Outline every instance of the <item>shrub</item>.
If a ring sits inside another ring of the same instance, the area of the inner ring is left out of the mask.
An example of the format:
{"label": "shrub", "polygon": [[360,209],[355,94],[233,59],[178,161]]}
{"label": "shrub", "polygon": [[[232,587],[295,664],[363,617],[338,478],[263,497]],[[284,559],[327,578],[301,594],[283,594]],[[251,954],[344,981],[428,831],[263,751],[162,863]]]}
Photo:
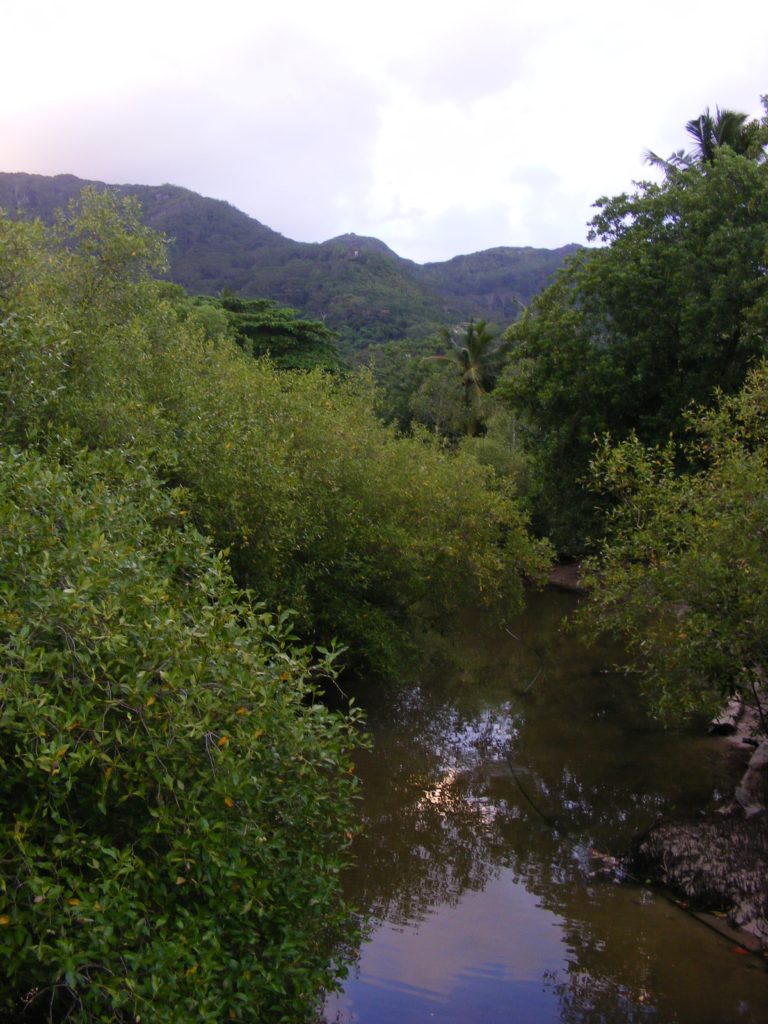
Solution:
{"label": "shrub", "polygon": [[0,955],[4,964],[0,1006],[19,1020],[24,999],[32,1020],[135,1021],[301,1020],[310,1013],[319,989],[335,980],[329,957],[335,944],[348,935],[349,919],[337,885],[349,838],[355,784],[348,755],[355,741],[355,716],[332,715],[317,699],[307,651],[297,648],[286,619],[269,614],[236,591],[224,561],[187,521],[184,495],[163,490],[146,470],[110,453],[72,455],[68,467],[34,453],[5,448],[0,455],[0,804],[4,810],[0,830]]}
{"label": "shrub", "polygon": [[[366,374],[340,381],[318,370],[308,373],[279,371],[268,360],[253,360],[226,337],[211,337],[194,316],[180,315],[178,299],[140,273],[154,266],[155,247],[135,222],[135,210],[86,193],[68,228],[63,220],[56,237],[29,238],[48,255],[40,261],[26,255],[27,286],[9,296],[0,339],[13,346],[14,362],[0,366],[0,396],[10,396],[4,430],[7,443],[41,443],[47,433],[64,434],[93,449],[130,446],[141,452],[161,477],[185,486],[191,518],[219,549],[228,548],[235,579],[269,605],[294,607],[300,632],[326,644],[339,635],[369,667],[389,673],[416,615],[426,609],[440,614],[473,600],[514,612],[522,601],[522,576],[539,577],[546,564],[548,548],[531,540],[517,504],[493,485],[493,472],[463,453],[452,454],[427,436],[400,438],[375,417],[376,394]],[[0,220],[0,235],[18,231],[16,226]]]}

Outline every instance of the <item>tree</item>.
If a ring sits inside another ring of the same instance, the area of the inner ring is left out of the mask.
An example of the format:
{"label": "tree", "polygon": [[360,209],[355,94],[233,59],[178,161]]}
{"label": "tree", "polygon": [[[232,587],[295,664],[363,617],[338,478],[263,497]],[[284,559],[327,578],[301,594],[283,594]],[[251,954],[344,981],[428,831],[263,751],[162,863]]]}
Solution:
{"label": "tree", "polygon": [[682,435],[688,404],[711,402],[715,386],[730,394],[738,390],[751,363],[764,352],[768,341],[766,253],[768,249],[768,164],[752,161],[722,146],[710,167],[693,165],[684,173],[667,176],[661,184],[641,182],[634,194],[600,199],[589,237],[604,247],[581,251],[506,335],[510,348],[509,364],[496,391],[528,424],[538,483],[537,513],[540,528],[551,532],[561,550],[583,550],[588,532],[600,530],[600,500],[583,488],[595,439],[608,431],[618,441],[634,430],[645,443],[661,443],[670,435]]}
{"label": "tree", "polygon": [[[212,324],[189,313],[163,283],[124,276],[112,295],[82,306],[77,269],[81,255],[76,244],[61,251],[44,232],[39,241],[44,257],[27,262],[1,243],[21,230],[0,218],[0,280],[20,278],[0,316],[0,340],[13,357],[0,363],[0,400],[7,414],[0,428],[9,443],[46,443],[49,436],[66,435],[83,447],[139,451],[161,477],[187,489],[189,516],[228,556],[237,583],[253,590],[271,607],[291,607],[300,634],[327,647],[336,636],[350,647],[349,659],[384,674],[394,670],[416,617],[429,611],[444,614],[472,600],[506,609],[522,600],[522,577],[540,577],[548,552],[527,535],[524,515],[511,499],[492,490],[489,470],[424,436],[400,437],[375,416],[376,396],[369,374],[336,375],[320,370],[280,370],[267,358],[255,360]],[[102,225],[103,243],[121,247],[131,260],[130,234],[117,209]],[[462,542],[468,523],[474,523],[475,539],[471,550]]]}
{"label": "tree", "polygon": [[[669,719],[695,711],[715,711],[727,696],[737,693],[752,702],[764,686],[768,664],[768,546],[765,535],[768,518],[768,363],[763,362],[750,374],[744,387],[735,397],[720,396],[714,408],[689,414],[683,453],[675,443],[644,447],[634,435],[616,446],[604,440],[592,465],[596,481],[613,499],[607,539],[598,556],[590,562],[585,581],[592,593],[581,620],[591,632],[624,636],[628,652],[627,668],[641,673],[642,684],[655,712]],[[696,469],[682,475],[677,471],[681,456]]]}
{"label": "tree", "polygon": [[463,390],[465,406],[468,412],[466,431],[468,436],[474,436],[479,430],[483,418],[482,397],[494,384],[502,363],[507,344],[490,330],[485,320],[470,321],[462,332],[443,328],[441,335],[444,341],[451,346],[453,351],[447,355],[443,354],[431,358],[451,361],[458,367]]}
{"label": "tree", "polygon": [[[704,113],[686,123],[686,131],[695,143],[695,148],[687,152],[680,148],[666,160],[647,150],[646,159],[648,163],[662,168],[669,173],[697,166],[713,165],[717,151],[723,146],[727,146],[738,154],[760,160],[764,159],[766,119],[749,121],[746,113],[717,108],[714,117],[707,106]],[[763,103],[768,117],[768,97],[762,97]]]}
{"label": "tree", "polygon": [[176,292],[147,274],[163,251],[163,241],[139,226],[134,205],[87,192],[52,231],[0,217],[0,597],[0,1014],[20,1020],[27,1002],[34,1019],[95,1021],[296,1021],[310,1019],[320,988],[333,985],[343,960],[337,943],[356,935],[338,885],[351,837],[357,714],[329,711],[317,686],[336,675],[337,635],[355,646],[348,660],[393,673],[414,617],[482,601],[503,616],[523,601],[523,581],[545,576],[549,549],[527,535],[525,515],[474,460],[422,436],[402,438],[376,418],[370,377],[284,370],[246,353],[221,330],[221,317],[195,317]]}
{"label": "tree", "polygon": [[341,369],[342,361],[337,344],[338,335],[321,322],[301,318],[295,309],[281,306],[272,300],[243,298],[225,289],[218,298],[198,297],[196,301],[198,308],[217,307],[225,312],[232,335],[239,345],[255,357],[268,356],[279,369],[311,369],[315,367],[331,370]]}

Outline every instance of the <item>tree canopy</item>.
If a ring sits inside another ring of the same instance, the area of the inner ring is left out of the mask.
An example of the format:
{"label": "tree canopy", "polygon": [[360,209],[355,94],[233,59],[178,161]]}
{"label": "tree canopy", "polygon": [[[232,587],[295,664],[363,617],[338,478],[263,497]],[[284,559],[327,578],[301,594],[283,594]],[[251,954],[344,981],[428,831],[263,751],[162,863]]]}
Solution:
{"label": "tree canopy", "polygon": [[188,522],[184,497],[161,486],[145,466],[118,453],[77,453],[65,446],[58,461],[29,449],[0,448],[0,809],[0,956],[0,1013],[3,1019],[88,1022],[162,1019],[166,1022],[306,1019],[322,986],[335,984],[331,956],[355,925],[340,895],[339,873],[345,862],[355,789],[349,753],[355,742],[355,718],[326,711],[315,687],[324,667],[292,638],[289,624],[237,592],[223,557]]}
{"label": "tree canopy", "polygon": [[510,360],[499,390],[527,424],[538,467],[538,514],[541,527],[551,531],[560,549],[578,550],[583,545],[596,502],[579,484],[586,476],[595,438],[606,432],[621,440],[633,429],[642,441],[653,443],[681,433],[689,403],[711,401],[715,387],[732,394],[742,385],[749,365],[765,351],[768,307],[768,167],[723,147],[715,153],[713,165],[692,165],[684,173],[669,176],[660,184],[641,182],[633,194],[600,199],[589,237],[603,245],[578,253],[552,286],[535,299],[525,316],[509,330]]}
{"label": "tree canopy", "polygon": [[725,697],[738,692],[750,702],[765,684],[765,668],[768,663],[768,546],[765,534],[768,521],[768,364],[763,362],[749,374],[745,387],[735,396],[721,396],[715,407],[688,415],[684,457],[696,470],[679,474],[680,451],[673,441],[661,446],[643,446],[634,435],[614,448],[605,442],[594,460],[595,481],[614,498],[607,539],[585,578],[593,592],[581,620],[594,633],[623,634],[629,648],[628,667],[641,672],[644,687],[656,711],[668,719],[693,711],[717,711]]}
{"label": "tree canopy", "polygon": [[506,345],[502,339],[497,338],[484,320],[471,320],[464,328],[451,330],[444,328],[441,334],[443,341],[451,347],[451,353],[433,357],[450,361],[457,367],[464,396],[464,405],[467,412],[466,431],[469,436],[477,434],[483,418],[482,399],[495,382],[502,364]]}
{"label": "tree canopy", "polygon": [[310,369],[318,367],[336,371],[343,365],[337,343],[338,335],[322,322],[301,318],[295,310],[267,299],[243,298],[225,289],[217,298],[197,297],[198,306],[219,308],[224,312],[232,335],[239,345],[255,357],[268,356],[279,369]]}
{"label": "tree canopy", "polygon": [[[665,160],[650,150],[646,155],[647,162],[670,173],[696,166],[713,165],[718,150],[726,145],[735,153],[760,161],[765,159],[765,147],[768,142],[765,122],[754,119],[749,121],[747,113],[717,108],[713,116],[707,106],[704,112],[685,124],[686,131],[695,144],[693,149],[687,152],[681,148]],[[763,105],[768,115],[768,97],[762,97]]]}

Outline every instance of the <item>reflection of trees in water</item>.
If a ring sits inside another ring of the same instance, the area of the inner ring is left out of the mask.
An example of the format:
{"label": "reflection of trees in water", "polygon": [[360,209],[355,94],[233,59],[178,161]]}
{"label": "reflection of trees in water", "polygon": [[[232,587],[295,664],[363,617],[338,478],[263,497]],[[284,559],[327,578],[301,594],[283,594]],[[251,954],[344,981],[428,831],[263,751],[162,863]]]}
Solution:
{"label": "reflection of trees in water", "polygon": [[446,702],[441,695],[418,688],[392,696],[386,706],[375,710],[375,749],[360,755],[358,768],[364,780],[362,813],[365,834],[356,844],[357,867],[349,876],[350,891],[378,918],[402,924],[422,918],[432,906],[456,903],[464,891],[482,889],[500,868],[509,868],[556,913],[561,887],[584,879],[592,866],[577,850],[599,841],[596,836],[615,834],[617,821],[645,823],[663,806],[660,796],[637,793],[606,776],[584,779],[550,752],[533,769],[515,757],[523,721],[510,700],[472,711]]}
{"label": "reflection of trees in water", "polygon": [[[561,921],[569,966],[545,979],[560,1000],[562,1024],[607,1024],[678,1019],[671,968],[659,967],[659,933],[628,910],[628,901],[644,899],[642,890],[616,886],[602,877],[604,862],[590,853],[593,846],[606,855],[620,853],[634,833],[646,827],[678,797],[707,801],[707,773],[694,785],[681,768],[686,758],[680,738],[662,737],[633,712],[616,679],[595,674],[600,655],[588,657],[557,635],[547,607],[546,654],[542,658],[540,636],[525,646],[510,640],[507,648],[478,634],[471,644],[458,645],[461,667],[452,672],[446,656],[423,686],[398,693],[377,693],[367,703],[376,746],[360,755],[365,835],[356,845],[358,865],[348,880],[352,897],[379,919],[402,925],[422,919],[434,906],[455,905],[466,891],[481,889],[504,868]],[[659,969],[669,977],[667,997],[659,1005]],[[531,636],[521,626],[515,626],[514,634]],[[660,1017],[658,1005],[671,1012]]]}
{"label": "reflection of trees in water", "polygon": [[646,989],[619,983],[615,979],[597,977],[575,967],[564,976],[559,972],[545,974],[545,983],[551,987],[558,997],[560,1004],[560,1024],[637,1024],[658,1020],[657,1012]]}
{"label": "reflection of trees in water", "polygon": [[494,824],[494,813],[472,769],[477,762],[490,760],[509,744],[511,724],[508,710],[482,712],[474,719],[465,718],[454,708],[436,708],[420,689],[394,699],[376,730],[380,739],[373,751],[360,754],[359,769],[364,781],[362,810],[364,833],[355,846],[357,868],[350,873],[349,883],[356,896],[377,918],[403,924],[423,918],[435,904],[455,904],[464,891],[482,889],[505,860],[504,841]]}

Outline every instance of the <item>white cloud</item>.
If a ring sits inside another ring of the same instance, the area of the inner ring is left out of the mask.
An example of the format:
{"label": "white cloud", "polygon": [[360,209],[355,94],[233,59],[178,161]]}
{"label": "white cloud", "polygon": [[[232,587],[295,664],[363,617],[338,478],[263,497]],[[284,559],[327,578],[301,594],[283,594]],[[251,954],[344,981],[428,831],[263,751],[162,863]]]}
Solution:
{"label": "white cloud", "polygon": [[600,195],[624,190],[646,172],[642,154],[647,147],[665,154],[684,143],[683,123],[710,104],[759,112],[758,95],[768,90],[765,69],[768,15],[747,0],[732,0],[726,20],[714,0],[702,0],[693,19],[683,8],[653,0],[639,7],[598,0],[524,7],[499,0],[477,0],[472,6],[398,0],[375,10],[350,0],[328,0],[323,4],[285,0],[281,5],[225,0],[213,5],[195,0],[136,0],[128,6],[85,0],[6,0],[0,11],[5,47],[0,73],[0,168],[152,183],[169,180],[230,201],[291,238],[317,240],[349,230],[379,235],[401,254],[423,260],[500,244],[556,245],[583,240],[591,202]]}

